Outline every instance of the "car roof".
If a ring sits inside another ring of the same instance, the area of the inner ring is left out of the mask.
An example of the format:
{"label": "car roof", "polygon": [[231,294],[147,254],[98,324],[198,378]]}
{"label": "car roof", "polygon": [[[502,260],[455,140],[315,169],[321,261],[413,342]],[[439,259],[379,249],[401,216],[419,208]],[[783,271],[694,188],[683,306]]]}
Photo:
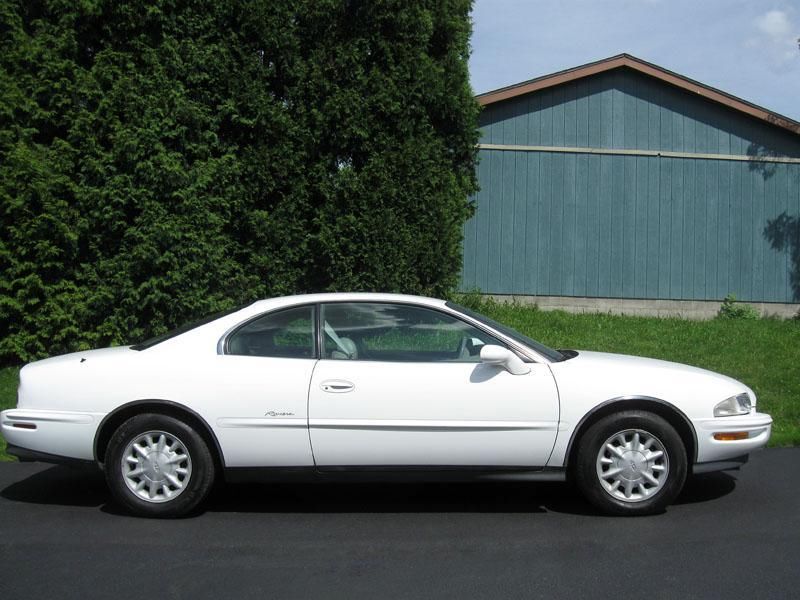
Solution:
{"label": "car roof", "polygon": [[285,296],[259,300],[247,307],[256,310],[262,310],[307,303],[356,301],[361,302],[400,302],[420,304],[431,306],[441,306],[445,305],[445,300],[428,297],[402,294],[358,292],[332,292],[330,293],[321,293]]}

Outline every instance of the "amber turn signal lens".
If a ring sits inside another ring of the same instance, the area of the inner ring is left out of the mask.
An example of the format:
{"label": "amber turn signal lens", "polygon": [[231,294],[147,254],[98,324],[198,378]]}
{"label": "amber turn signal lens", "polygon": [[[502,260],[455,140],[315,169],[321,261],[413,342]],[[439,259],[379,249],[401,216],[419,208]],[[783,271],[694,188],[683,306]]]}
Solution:
{"label": "amber turn signal lens", "polygon": [[744,431],[738,432],[725,432],[715,433],[713,436],[715,440],[724,441],[729,441],[747,439],[749,436],[748,432]]}

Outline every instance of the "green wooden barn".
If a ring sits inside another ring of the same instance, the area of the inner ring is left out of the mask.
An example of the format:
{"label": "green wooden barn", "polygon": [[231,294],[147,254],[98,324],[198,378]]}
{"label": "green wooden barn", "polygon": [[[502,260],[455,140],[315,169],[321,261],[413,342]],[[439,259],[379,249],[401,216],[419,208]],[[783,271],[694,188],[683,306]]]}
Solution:
{"label": "green wooden barn", "polygon": [[476,214],[465,226],[462,289],[496,295],[533,297],[542,304],[577,309],[623,310],[627,312],[713,314],[723,297],[733,292],[739,300],[762,303],[766,312],[793,313],[800,296],[800,123],[629,55],[625,54],[479,95],[482,106],[478,177],[481,189],[475,197]]}

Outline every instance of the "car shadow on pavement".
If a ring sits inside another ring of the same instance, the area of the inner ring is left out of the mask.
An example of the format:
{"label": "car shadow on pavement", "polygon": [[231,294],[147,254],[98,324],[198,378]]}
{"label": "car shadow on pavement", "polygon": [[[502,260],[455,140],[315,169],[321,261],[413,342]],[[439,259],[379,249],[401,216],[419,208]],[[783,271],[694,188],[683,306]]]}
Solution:
{"label": "car shadow on pavement", "polygon": [[38,504],[91,507],[98,507],[108,502],[110,496],[102,473],[99,469],[92,467],[62,466],[52,466],[31,475],[0,490],[0,497],[10,501]]}
{"label": "car shadow on pavement", "polygon": [[[303,513],[536,513],[552,512],[579,515],[596,515],[600,514],[582,498],[573,485],[564,483],[490,482],[468,483],[309,483],[221,484],[216,487],[197,516],[206,513],[224,512]],[[37,504],[88,507],[101,507],[105,513],[124,514],[111,500],[102,474],[97,469],[54,466],[37,472],[0,490],[0,497],[11,501]],[[732,492],[736,485],[736,478],[726,472],[690,477],[675,504],[692,504],[714,500]]]}
{"label": "car shadow on pavement", "polygon": [[683,490],[676,500],[674,504],[691,504],[705,502],[715,500],[724,496],[734,491],[737,483],[736,477],[733,473],[725,472],[715,472],[700,475],[690,476],[687,480]]}
{"label": "car shadow on pavement", "polygon": [[544,512],[543,502],[559,495],[561,486],[549,484],[493,483],[335,483],[313,484],[231,484],[219,487],[208,500],[206,511],[225,512],[380,513],[523,513]]}

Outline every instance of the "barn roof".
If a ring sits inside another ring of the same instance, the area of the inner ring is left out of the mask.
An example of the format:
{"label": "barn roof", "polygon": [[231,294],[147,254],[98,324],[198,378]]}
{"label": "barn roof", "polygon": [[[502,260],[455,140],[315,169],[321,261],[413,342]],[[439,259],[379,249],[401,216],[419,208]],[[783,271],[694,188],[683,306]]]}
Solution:
{"label": "barn roof", "polygon": [[623,53],[612,57],[554,73],[477,95],[478,102],[484,106],[529,93],[618,68],[629,68],[736,110],[779,127],[786,129],[796,134],[800,134],[800,122],[774,112],[722,91],[663,68],[628,54]]}

